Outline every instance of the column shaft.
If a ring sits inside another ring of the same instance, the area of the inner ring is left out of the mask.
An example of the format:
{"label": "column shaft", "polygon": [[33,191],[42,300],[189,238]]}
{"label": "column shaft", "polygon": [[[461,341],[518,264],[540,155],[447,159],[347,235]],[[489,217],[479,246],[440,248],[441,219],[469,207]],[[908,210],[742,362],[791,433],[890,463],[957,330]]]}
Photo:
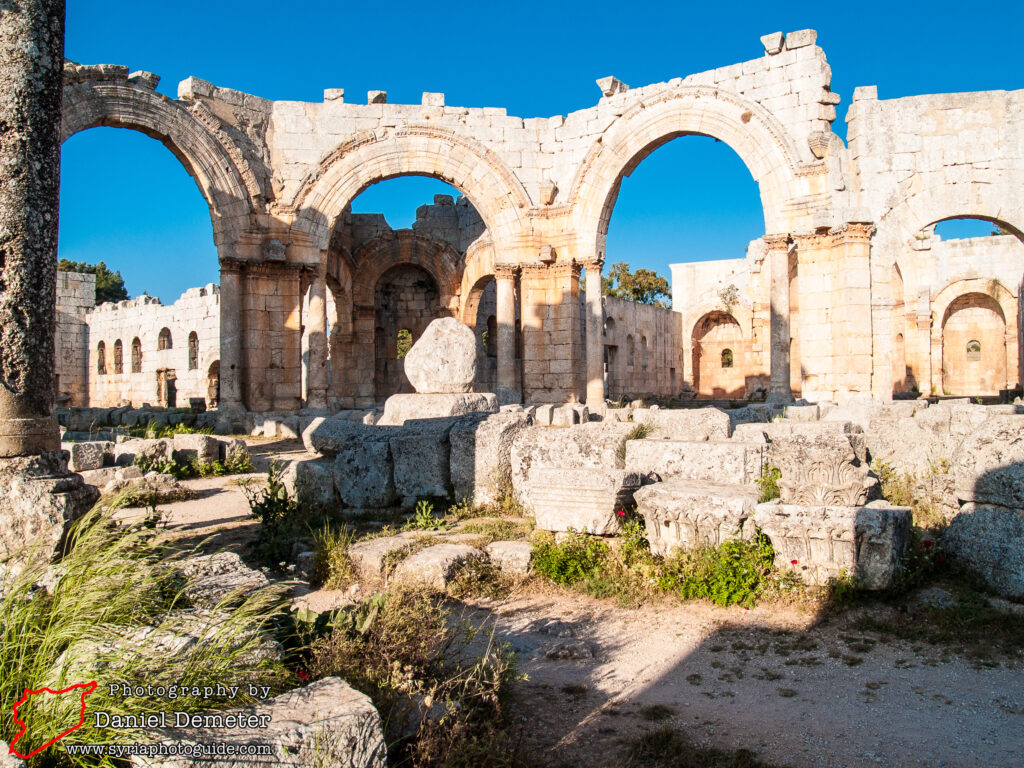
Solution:
{"label": "column shaft", "polygon": [[224,410],[238,410],[243,407],[242,400],[241,380],[243,367],[242,360],[242,306],[240,265],[224,262],[221,267],[220,298],[220,365],[219,374],[220,400],[217,408]]}
{"label": "column shaft", "polygon": [[501,404],[518,403],[522,399],[519,385],[516,379],[516,338],[515,281],[518,268],[511,265],[496,265],[496,302],[497,394]]}
{"label": "column shaft", "polygon": [[586,348],[585,352],[587,377],[586,392],[586,402],[591,412],[603,412],[605,405],[603,331],[604,320],[603,313],[601,275],[603,263],[599,260],[584,263],[586,271]]}
{"label": "column shaft", "polygon": [[326,408],[327,404],[328,362],[326,279],[319,275],[313,279],[310,289],[307,318],[308,326],[308,369],[306,406],[310,408]]}
{"label": "column shaft", "polygon": [[770,298],[770,378],[768,399],[773,402],[792,402],[792,395],[790,385],[790,338],[789,315],[790,307],[788,235],[768,235],[764,237],[768,245],[768,257],[771,277]]}

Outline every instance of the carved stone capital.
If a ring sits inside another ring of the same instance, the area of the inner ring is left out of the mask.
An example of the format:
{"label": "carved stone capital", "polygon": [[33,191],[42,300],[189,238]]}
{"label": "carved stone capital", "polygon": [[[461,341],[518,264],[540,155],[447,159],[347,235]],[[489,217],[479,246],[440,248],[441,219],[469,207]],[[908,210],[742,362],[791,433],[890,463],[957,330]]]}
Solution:
{"label": "carved stone capital", "polygon": [[788,250],[790,241],[790,235],[787,233],[782,233],[780,234],[765,234],[762,238],[767,245],[769,250]]}
{"label": "carved stone capital", "polygon": [[495,278],[499,280],[514,280],[520,272],[520,265],[516,264],[500,263],[494,265],[494,270]]}

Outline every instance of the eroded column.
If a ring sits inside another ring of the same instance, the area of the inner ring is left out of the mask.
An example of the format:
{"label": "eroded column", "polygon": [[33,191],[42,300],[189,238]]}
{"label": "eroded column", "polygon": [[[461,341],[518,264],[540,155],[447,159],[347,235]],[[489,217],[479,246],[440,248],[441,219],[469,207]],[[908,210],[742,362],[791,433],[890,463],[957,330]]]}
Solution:
{"label": "eroded column", "polygon": [[515,265],[497,264],[495,268],[496,292],[496,309],[497,393],[500,404],[521,403],[522,397],[516,375],[516,334],[515,283],[519,268]]}
{"label": "eroded column", "polygon": [[584,262],[586,273],[586,347],[585,351],[587,376],[586,393],[586,403],[591,413],[603,413],[605,406],[604,370],[603,349],[603,312],[601,275],[603,262],[599,260]]}
{"label": "eroded column", "polygon": [[5,3],[0,11],[0,112],[4,124],[0,132],[0,346],[0,457],[36,455],[59,449],[59,429],[53,414],[54,398],[56,264],[63,57],[64,6],[63,0],[23,0],[15,4]]}
{"label": "eroded column", "polygon": [[308,370],[306,407],[320,409],[327,408],[328,360],[326,279],[318,274],[312,281],[309,292],[309,303],[307,316],[308,328]]}
{"label": "eroded column", "polygon": [[789,236],[785,234],[763,236],[767,244],[771,278],[770,297],[770,376],[768,400],[772,402],[792,402],[792,397],[790,386],[790,339],[789,316],[790,305],[789,286]]}
{"label": "eroded column", "polygon": [[225,411],[234,411],[243,409],[241,394],[242,354],[242,328],[241,265],[235,262],[222,262],[220,280],[220,359],[219,378],[220,398],[217,409]]}

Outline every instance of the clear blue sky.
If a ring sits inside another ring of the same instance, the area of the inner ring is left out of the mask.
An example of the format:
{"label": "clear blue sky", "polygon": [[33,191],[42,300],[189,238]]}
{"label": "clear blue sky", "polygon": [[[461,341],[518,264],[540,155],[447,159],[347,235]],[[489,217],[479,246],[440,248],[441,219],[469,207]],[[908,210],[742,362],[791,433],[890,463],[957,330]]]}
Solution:
{"label": "clear blue sky", "polygon": [[[509,114],[525,117],[562,114],[595,104],[600,94],[593,80],[611,73],[635,87],[762,56],[761,34],[815,27],[833,71],[832,90],[843,97],[833,129],[845,137],[845,115],[854,86],[876,84],[882,99],[924,93],[1024,88],[1021,36],[1024,31],[1024,2],[972,3],[935,2],[785,3],[636,3],[366,3],[179,0],[130,6],[105,0],[68,0],[66,56],[81,63],[116,63],[161,74],[160,91],[174,97],[178,82],[190,75],[268,98],[321,101],[324,88],[343,87],[354,102],[371,89],[387,90],[391,103],[419,103],[422,91],[441,91],[450,105],[507,107]],[[163,145],[135,132],[102,127],[74,136],[65,144],[62,169],[61,256],[120,268],[132,296],[146,291],[170,302],[189,287],[219,280],[208,209],[193,181]],[[741,256],[748,241],[764,233],[757,187],[738,157],[726,145],[701,137],[684,137],[654,152],[624,184],[609,232],[608,257],[667,273],[668,262]],[[439,181],[412,178],[391,180],[366,190],[353,209],[384,212],[393,226],[409,226],[417,206],[447,189]],[[971,230],[961,225],[940,230],[945,237],[988,233],[987,224]]]}

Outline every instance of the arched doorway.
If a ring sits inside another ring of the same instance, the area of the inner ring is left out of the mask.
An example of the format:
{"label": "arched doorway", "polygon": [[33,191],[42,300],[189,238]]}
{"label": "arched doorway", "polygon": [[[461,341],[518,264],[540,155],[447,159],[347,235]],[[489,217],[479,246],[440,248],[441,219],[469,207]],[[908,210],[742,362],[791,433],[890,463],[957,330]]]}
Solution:
{"label": "arched doorway", "polygon": [[1006,386],[1006,320],[998,303],[990,296],[979,293],[969,293],[956,298],[945,310],[941,326],[942,395],[995,396]]}
{"label": "arched doorway", "polygon": [[698,397],[709,398],[741,398],[745,393],[747,362],[746,348],[739,323],[731,314],[716,310],[703,316],[693,328],[691,345],[692,353],[692,369],[694,373],[694,389]]}

